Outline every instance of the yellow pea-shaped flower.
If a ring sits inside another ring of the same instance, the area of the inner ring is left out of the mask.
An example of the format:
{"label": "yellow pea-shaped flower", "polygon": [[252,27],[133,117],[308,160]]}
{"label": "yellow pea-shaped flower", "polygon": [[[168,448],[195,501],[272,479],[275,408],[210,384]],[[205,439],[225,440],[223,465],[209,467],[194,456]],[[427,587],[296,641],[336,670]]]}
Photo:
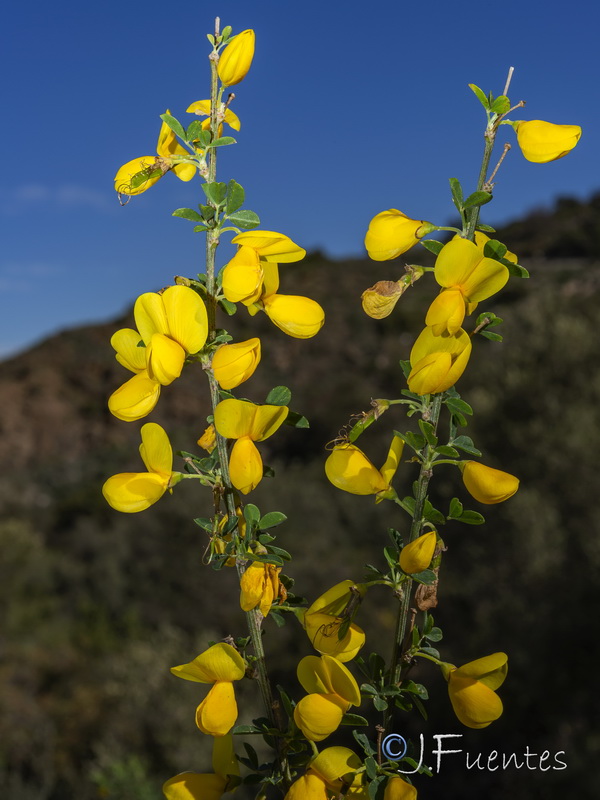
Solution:
{"label": "yellow pea-shaped flower", "polygon": [[415,574],[423,571],[429,567],[434,554],[437,540],[437,536],[435,531],[431,530],[419,537],[402,548],[399,559],[399,563],[402,570],[408,574]]}
{"label": "yellow pea-shaped flower", "polygon": [[365,247],[370,258],[376,261],[382,261],[394,259],[411,248],[427,233],[434,229],[433,224],[420,220],[413,220],[397,209],[390,209],[377,214],[371,221],[365,239]]}
{"label": "yellow pea-shaped flower", "polygon": [[513,122],[516,131],[518,143],[525,158],[531,162],[538,163],[546,163],[561,158],[570,152],[577,144],[581,136],[581,127],[577,125],[561,125],[538,120]]}
{"label": "yellow pea-shaped flower", "polygon": [[485,728],[502,715],[503,705],[495,690],[500,687],[506,678],[508,667],[506,653],[499,652],[468,663],[459,668],[449,665],[442,665],[442,670],[448,682],[448,691],[453,709],[459,721],[467,727],[476,729]]}
{"label": "yellow pea-shaped flower", "polygon": [[217,69],[219,77],[222,82],[225,86],[231,86],[235,85],[243,80],[250,68],[253,59],[255,47],[255,32],[251,29],[247,29],[236,35],[223,51],[218,62]]}
{"label": "yellow pea-shaped flower", "polygon": [[473,498],[484,504],[495,504],[505,501],[515,494],[519,486],[519,479],[509,473],[489,467],[474,461],[468,461],[460,463],[464,485]]}

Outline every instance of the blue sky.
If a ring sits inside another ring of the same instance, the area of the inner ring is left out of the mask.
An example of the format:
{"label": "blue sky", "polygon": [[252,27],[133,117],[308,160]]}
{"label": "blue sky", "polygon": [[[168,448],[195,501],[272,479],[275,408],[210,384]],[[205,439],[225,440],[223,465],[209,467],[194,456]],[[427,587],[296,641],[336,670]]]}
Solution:
{"label": "blue sky", "polygon": [[[261,227],[286,233],[307,249],[320,248],[335,258],[361,254],[364,233],[372,215],[391,206],[443,225],[452,214],[447,178],[458,177],[469,190],[476,179],[482,146],[483,110],[466,85],[472,82],[499,95],[510,64],[516,68],[510,99],[528,101],[520,117],[583,125],[583,139],[570,156],[548,165],[529,164],[514,147],[499,175],[493,203],[485,209],[487,223],[499,224],[552,201],[559,194],[585,198],[600,187],[597,134],[600,111],[595,95],[599,80],[597,32],[600,19],[597,3],[577,2],[555,14],[547,3],[524,0],[485,5],[471,0],[460,3],[341,2],[269,0],[165,3],[108,0],[95,4],[66,0],[53,4],[33,0],[4,11],[1,62],[5,86],[4,156],[0,200],[2,243],[0,254],[0,356],[7,356],[60,329],[82,323],[105,320],[121,312],[138,294],[166,285],[175,273],[193,274],[201,268],[202,239],[186,221],[170,217],[176,207],[196,205],[202,199],[199,179],[185,185],[171,174],[123,208],[117,202],[112,180],[118,167],[132,158],[154,153],[161,115],[166,109],[183,118],[190,102],[208,97],[207,34],[217,14],[237,32],[249,27],[256,29],[257,51],[250,74],[237,88],[234,109],[243,122],[237,145],[221,150],[219,179],[234,178],[246,188],[247,206],[261,215]],[[506,141],[514,141],[511,130],[504,128]],[[374,265],[373,280],[384,277]]]}

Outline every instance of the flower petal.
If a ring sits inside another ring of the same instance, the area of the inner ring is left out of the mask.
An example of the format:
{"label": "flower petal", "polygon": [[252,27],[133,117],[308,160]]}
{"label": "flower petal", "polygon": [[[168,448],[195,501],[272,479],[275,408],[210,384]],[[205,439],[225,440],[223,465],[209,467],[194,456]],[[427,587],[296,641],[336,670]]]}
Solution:
{"label": "flower petal", "polygon": [[356,446],[352,444],[345,444],[335,447],[325,462],[325,471],[328,479],[336,487],[352,494],[363,495],[377,494],[388,489],[389,485],[380,472],[370,461],[364,453]]}
{"label": "flower petal", "polygon": [[224,268],[222,276],[222,286],[225,297],[231,302],[243,302],[249,304],[254,303],[260,296],[263,279],[263,269],[257,252],[249,247],[242,246]]}
{"label": "flower petal", "polygon": [[263,476],[263,465],[261,456],[253,441],[247,436],[243,436],[236,441],[231,452],[229,465],[231,484],[243,494],[247,494],[259,484]]}
{"label": "flower petal", "polygon": [[144,472],[146,473],[123,473],[110,477],[103,486],[102,493],[111,507],[124,513],[136,513],[146,509],[159,500],[167,489],[167,482],[158,474]]}
{"label": "flower petal", "polygon": [[421,572],[428,568],[434,555],[437,539],[436,532],[431,530],[419,537],[402,548],[399,559],[399,563],[402,570],[408,574],[413,574]]}
{"label": "flower petal", "polygon": [[212,369],[215,377],[222,388],[228,390],[236,387],[251,377],[260,361],[261,355],[261,340],[255,337],[246,341],[223,345],[215,351],[212,361]]}
{"label": "flower petal", "polygon": [[256,406],[255,414],[252,422],[250,437],[255,441],[263,441],[272,435],[283,423],[288,416],[289,410],[287,406],[277,406],[266,404]]}
{"label": "flower petal", "polygon": [[472,678],[457,676],[455,672],[451,672],[448,687],[450,699],[454,712],[461,723],[470,728],[479,729],[486,727],[501,716],[503,709],[502,702],[495,692],[481,682]]}
{"label": "flower petal", "polygon": [[309,771],[293,783],[285,796],[284,800],[326,800],[330,797],[325,784],[321,778],[315,774]]}
{"label": "flower petal", "polygon": [[301,730],[304,736],[311,741],[321,741],[335,731],[340,725],[344,711],[344,702],[335,695],[309,694],[299,701],[294,710],[294,721]]}
{"label": "flower petal", "polygon": [[135,421],[148,415],[157,404],[160,393],[161,385],[148,377],[147,369],[143,371],[133,376],[111,395],[108,401],[108,408],[115,417],[124,421]]}
{"label": "flower petal", "polygon": [[238,711],[233,684],[228,681],[218,681],[213,686],[206,697],[199,705],[196,710],[196,724],[203,733],[213,736],[225,736],[235,724],[238,715]]}
{"label": "flower petal", "polygon": [[175,341],[169,337],[159,333],[154,333],[146,348],[146,353],[149,377],[162,385],[168,385],[181,375],[186,355],[184,349]]}
{"label": "flower petal", "polygon": [[162,789],[167,800],[220,800],[226,788],[226,779],[220,775],[212,774],[203,774],[191,772],[184,772],[175,776],[164,783]]}
{"label": "flower petal", "polygon": [[195,354],[204,346],[208,333],[208,323],[206,307],[201,297],[192,288],[178,285],[169,287],[162,293],[161,297],[165,310],[170,335],[188,354]]}
{"label": "flower petal", "polygon": [[144,156],[132,160],[123,165],[118,171],[115,177],[114,182],[115,189],[118,193],[132,196],[141,194],[157,182],[163,175],[166,171],[157,163],[157,159],[153,156]]}
{"label": "flower petal", "polygon": [[463,294],[460,289],[447,289],[440,292],[431,304],[426,315],[425,324],[432,329],[434,336],[440,336],[446,332],[452,335],[456,333],[461,327],[465,316],[466,306]]}
{"label": "flower petal", "polygon": [[276,232],[263,230],[256,230],[239,234],[232,239],[232,243],[250,247],[256,251],[262,260],[280,263],[287,263],[301,260],[306,255],[306,251],[294,243],[288,236]]}
{"label": "flower petal", "polygon": [[171,672],[178,677],[195,682],[208,683],[220,681],[230,681],[239,680],[245,675],[245,667],[244,660],[235,648],[226,643],[220,642],[212,646],[195,658],[192,662],[171,668]]}
{"label": "flower petal", "polygon": [[515,494],[519,487],[519,479],[509,473],[489,467],[474,461],[467,461],[462,464],[462,477],[465,486],[473,498],[484,504],[495,504],[505,501]]}
{"label": "flower petal", "polygon": [[264,309],[273,323],[285,333],[295,338],[310,338],[317,334],[323,325],[324,321],[324,312],[321,306],[315,301],[307,297],[287,295],[272,294],[264,298]]}
{"label": "flower petal", "polygon": [[135,330],[128,328],[116,331],[111,338],[110,342],[116,353],[116,360],[124,367],[132,372],[137,373],[143,371],[146,367],[146,357],[145,348],[137,346],[141,340],[140,334]]}
{"label": "flower petal", "polygon": [[148,345],[152,337],[156,333],[160,333],[168,336],[170,332],[165,308],[161,297],[158,293],[152,292],[147,292],[138,297],[134,306],[134,316],[137,328],[144,343]]}
{"label": "flower petal", "polygon": [[139,449],[143,461],[149,472],[158,474],[168,482],[172,474],[173,458],[173,454],[171,445],[167,435],[163,428],[159,425],[155,423],[147,423],[141,427],[141,436],[142,442]]}
{"label": "flower petal", "polygon": [[476,679],[483,683],[491,689],[495,690],[501,686],[505,679],[508,671],[508,656],[502,652],[498,652],[488,656],[477,659],[466,664],[458,668],[454,674],[456,676],[468,677]]}

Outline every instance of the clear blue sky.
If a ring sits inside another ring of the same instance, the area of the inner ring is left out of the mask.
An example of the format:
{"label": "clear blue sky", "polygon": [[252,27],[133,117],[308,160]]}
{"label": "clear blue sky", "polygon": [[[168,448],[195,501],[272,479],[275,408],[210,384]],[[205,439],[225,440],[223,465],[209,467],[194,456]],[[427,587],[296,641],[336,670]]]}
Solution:
{"label": "clear blue sky", "polygon": [[[516,66],[510,97],[528,101],[522,117],[583,125],[581,144],[565,159],[546,165],[529,164],[514,147],[503,170],[484,220],[491,224],[509,220],[562,194],[585,198],[600,187],[598,168],[598,4],[579,1],[557,11],[538,0],[405,3],[394,0],[373,3],[270,0],[218,0],[215,4],[181,1],[175,4],[126,0],[12,3],[3,14],[1,60],[4,87],[3,164],[0,197],[1,240],[0,265],[0,356],[8,355],[63,327],[111,318],[139,294],[167,284],[174,273],[197,273],[202,241],[187,222],[169,216],[175,208],[200,202],[200,181],[184,184],[171,175],[121,209],[112,187],[116,169],[131,158],[154,153],[161,114],[167,109],[183,118],[189,102],[208,97],[207,34],[217,13],[238,32],[251,26],[257,33],[257,51],[251,73],[236,89],[235,110],[243,122],[237,145],[220,151],[220,179],[234,178],[246,188],[247,205],[261,215],[262,227],[284,232],[308,249],[320,248],[335,257],[360,254],[368,220],[378,211],[395,206],[411,216],[444,224],[452,213],[446,181],[455,175],[470,189],[478,171],[485,115],[466,84],[473,82],[499,95],[509,66]],[[373,279],[385,277],[374,265]]]}

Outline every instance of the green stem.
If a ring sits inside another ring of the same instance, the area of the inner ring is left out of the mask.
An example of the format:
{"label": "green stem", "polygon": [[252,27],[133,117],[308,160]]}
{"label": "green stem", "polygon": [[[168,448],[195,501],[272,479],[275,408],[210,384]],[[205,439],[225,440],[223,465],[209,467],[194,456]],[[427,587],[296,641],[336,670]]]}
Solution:
{"label": "green stem", "polygon": [[[272,727],[283,731],[283,724],[277,718],[275,711],[276,707],[267,670],[261,632],[262,616],[257,608],[246,612],[247,623],[255,655],[254,670],[268,718]],[[208,229],[206,243],[206,280],[208,331],[208,342],[215,339],[217,298],[215,268],[215,256],[219,241],[220,229]],[[237,518],[235,493],[230,479],[227,440],[215,430],[216,446],[218,451],[225,502],[229,518]],[[214,50],[210,59],[211,69],[211,134],[213,141],[218,135],[218,109],[220,98],[216,52]],[[284,779],[288,788],[292,780],[289,765],[278,737],[277,742],[277,754]],[[211,402],[213,413],[220,400],[219,386],[210,368],[207,372],[210,388]],[[210,183],[216,180],[217,148],[210,148],[207,160],[208,172],[206,181]],[[239,579],[245,572],[245,561],[235,560]]]}
{"label": "green stem", "polygon": [[[498,125],[498,121],[487,126],[484,136],[485,140],[484,151],[476,191],[481,191],[486,183],[490,160],[494,146],[497,129]],[[463,237],[473,241],[475,231],[479,218],[480,206],[474,206],[468,218],[468,223]]]}
{"label": "green stem", "polygon": [[[397,615],[392,656],[390,670],[390,685],[398,685],[401,679],[402,659],[404,653],[408,619],[413,592],[414,580],[410,579],[405,582]],[[423,525],[423,512],[429,483],[432,473],[430,460],[432,453],[432,448],[427,444],[418,479],[415,500],[415,504],[410,532],[410,542],[414,541],[421,534]],[[421,416],[432,425],[435,433],[439,419],[442,403],[443,394],[436,394]],[[393,711],[393,705],[385,711],[383,727],[386,731],[391,722]]]}

